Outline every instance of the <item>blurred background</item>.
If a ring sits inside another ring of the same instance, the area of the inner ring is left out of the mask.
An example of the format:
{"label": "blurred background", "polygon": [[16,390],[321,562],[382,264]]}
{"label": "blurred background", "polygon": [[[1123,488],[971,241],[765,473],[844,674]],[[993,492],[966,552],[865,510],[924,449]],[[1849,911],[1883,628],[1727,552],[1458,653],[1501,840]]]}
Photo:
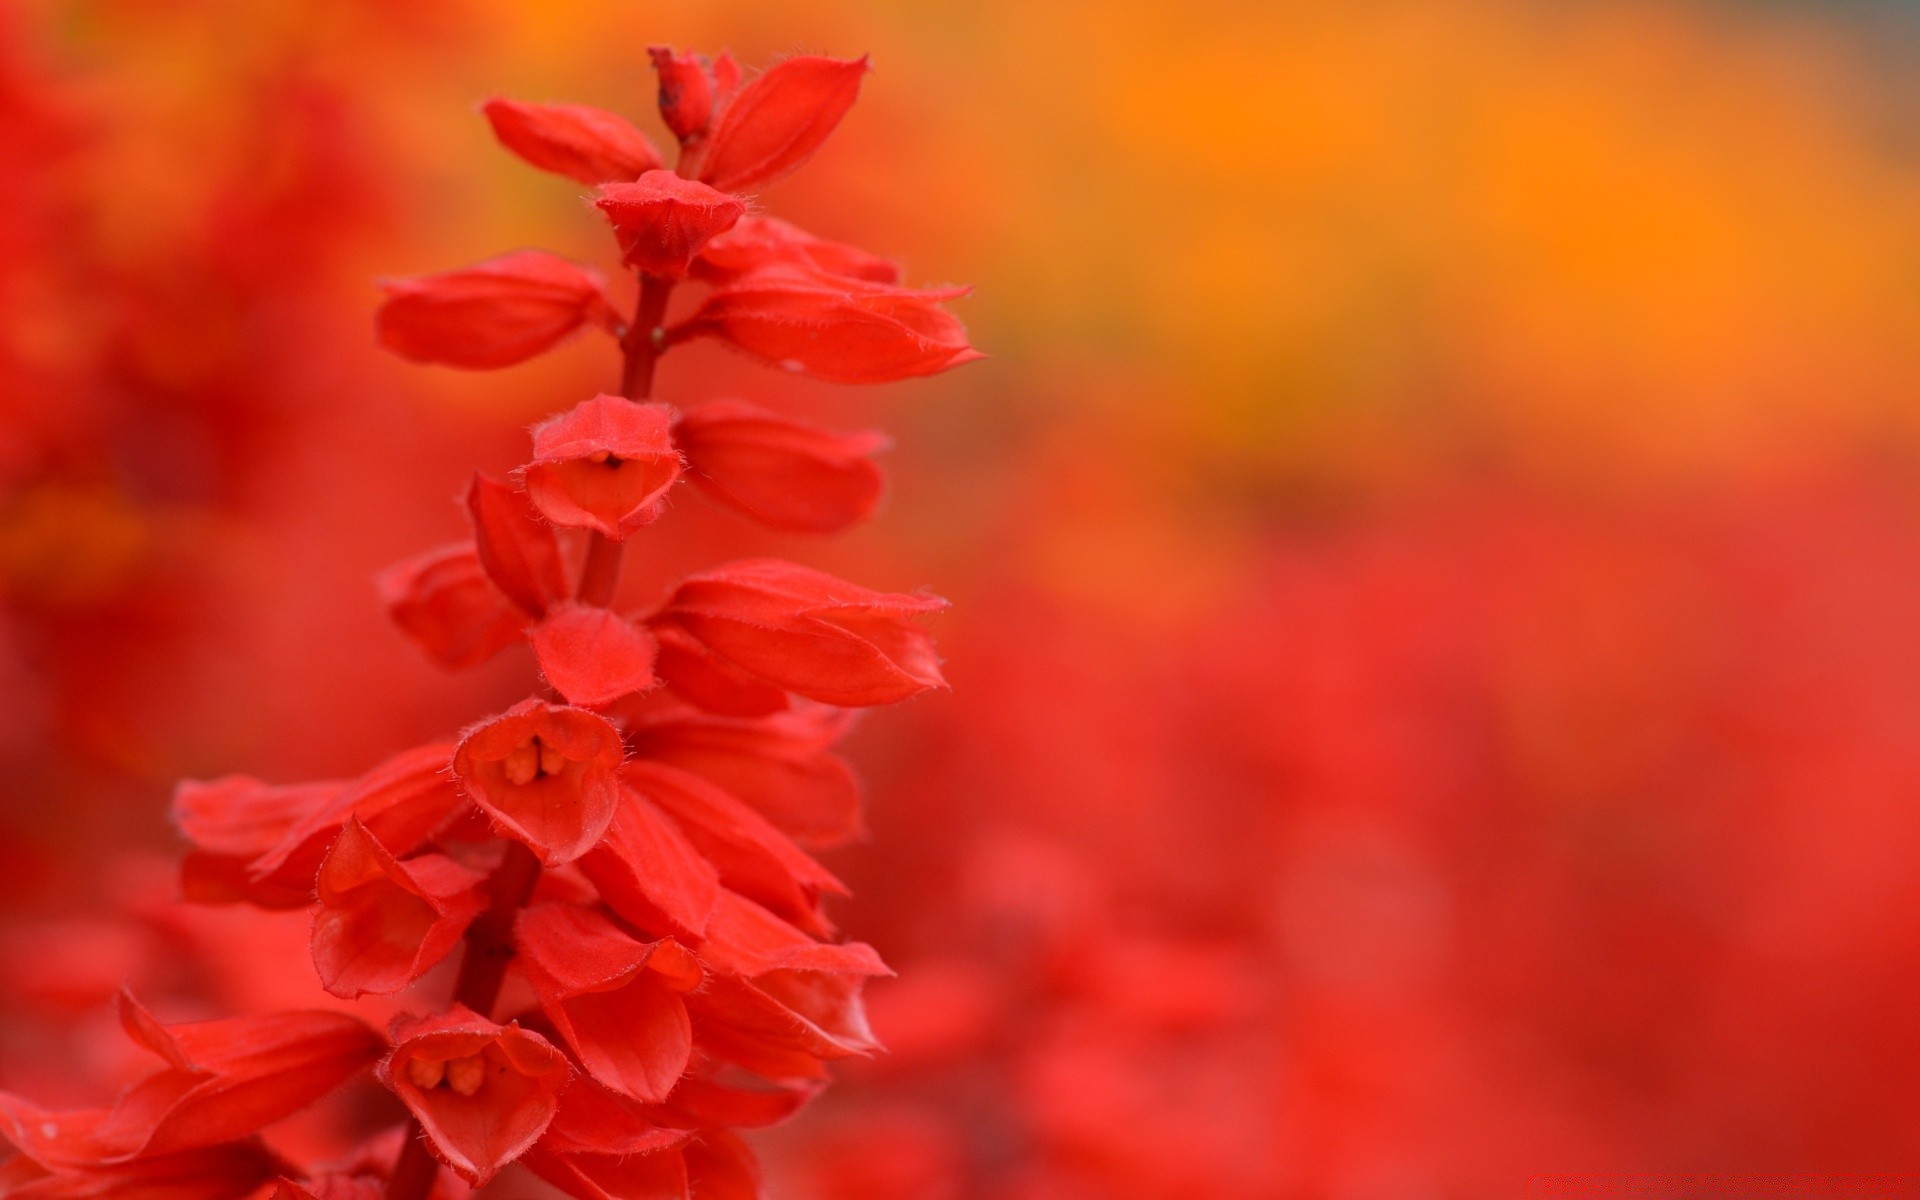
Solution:
{"label": "blurred background", "polygon": [[739,395],[835,426],[890,429],[892,498],[877,523],[834,543],[768,535],[689,496],[626,584],[638,605],[691,562],[775,552],[890,590],[928,585],[956,601],[938,628],[954,690],[866,720],[850,750],[868,778],[872,841],[832,859],[858,894],[838,915],[901,971],[870,994],[888,1056],[855,1068],[805,1116],[761,1140],[780,1200],[1433,1200],[1517,1195],[1535,1171],[1919,1171],[1920,1076],[1920,102],[1920,16],[1907,4],[1446,0],[617,2],[613,0],[14,0],[0,17],[0,1086],[93,1101],[123,1055],[104,1005],[124,977],[182,1009],[312,1004],[299,920],[173,907],[165,800],[176,777],[245,770],[277,781],[347,774],[524,694],[527,660],[444,676],[384,624],[369,579],[379,567],[461,533],[453,497],[471,469],[519,463],[527,424],[610,383],[612,350],[589,339],[514,371],[476,375],[406,365],[372,345],[373,282],[535,245],[606,264],[610,245],[575,187],[499,153],[474,106],[489,95],[601,104],[659,134],[644,46],[874,55],[860,105],[808,168],[762,195],[766,211],[907,262],[910,281],[976,283],[960,310],[989,362],[874,391],[795,382],[702,347],[667,360],[659,394],[679,403]]}

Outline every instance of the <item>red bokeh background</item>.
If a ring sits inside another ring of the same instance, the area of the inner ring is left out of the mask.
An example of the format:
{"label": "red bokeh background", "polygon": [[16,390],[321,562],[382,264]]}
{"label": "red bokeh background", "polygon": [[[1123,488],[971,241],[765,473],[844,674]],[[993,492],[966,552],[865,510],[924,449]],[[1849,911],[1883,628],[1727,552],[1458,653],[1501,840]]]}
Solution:
{"label": "red bokeh background", "polygon": [[583,101],[652,120],[645,45],[874,54],[862,104],[815,163],[764,197],[769,212],[905,260],[912,280],[976,282],[961,310],[990,361],[877,393],[771,377],[712,348],[677,353],[660,376],[665,399],[741,396],[830,424],[890,429],[891,502],[877,523],[835,543],[767,535],[694,499],[626,584],[641,603],[692,562],[772,551],[890,590],[929,585],[956,602],[938,627],[954,691],[869,718],[851,747],[868,779],[872,840],[833,861],[858,894],[839,915],[901,971],[871,994],[887,1057],[856,1067],[804,1117],[764,1138],[775,1195],[789,1200],[1416,1199],[1516,1195],[1535,1172],[1918,1171],[1920,903],[1920,155],[1911,89],[1920,25],[1892,6],[1407,0],[1375,4],[826,4],[304,0],[21,0],[0,26],[0,1083],[69,1104],[98,1098],[124,1068],[106,1002],[125,977],[177,1015],[315,1002],[301,928],[273,918],[172,906],[165,799],[175,778],[239,770],[284,780],[348,773],[517,698],[524,661],[445,677],[387,627],[368,582],[379,567],[459,532],[453,496],[471,469],[518,463],[527,424],[606,385],[612,352],[585,342],[515,371],[476,376],[403,364],[372,345],[373,282],[534,244],[592,260],[604,235],[571,186],[498,154],[473,106],[490,94]]}

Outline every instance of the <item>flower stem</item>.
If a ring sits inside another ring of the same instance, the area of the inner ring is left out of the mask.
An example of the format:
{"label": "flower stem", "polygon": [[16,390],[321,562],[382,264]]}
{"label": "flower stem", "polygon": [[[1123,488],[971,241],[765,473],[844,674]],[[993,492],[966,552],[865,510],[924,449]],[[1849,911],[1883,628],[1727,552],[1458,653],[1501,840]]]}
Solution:
{"label": "flower stem", "polygon": [[[651,394],[656,363],[666,347],[660,328],[675,281],[660,276],[642,274],[634,316],[621,340],[623,355],[621,393],[630,400],[645,401]],[[604,607],[610,606],[616,594],[624,544],[595,531],[591,536],[576,595],[581,602]]]}

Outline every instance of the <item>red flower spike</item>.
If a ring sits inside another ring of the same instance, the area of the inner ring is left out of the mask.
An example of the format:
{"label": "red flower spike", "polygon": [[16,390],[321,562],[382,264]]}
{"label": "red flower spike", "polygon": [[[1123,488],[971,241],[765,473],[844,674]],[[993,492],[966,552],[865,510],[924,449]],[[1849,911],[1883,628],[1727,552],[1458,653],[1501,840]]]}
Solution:
{"label": "red flower spike", "polygon": [[713,291],[687,320],[667,332],[669,345],[696,336],[717,336],[770,364],[839,383],[879,383],[935,374],[983,356],[968,345],[964,325],[941,305],[966,293],[966,289],[916,290],[851,279],[799,264],[779,264],[746,274]]}
{"label": "red flower spike", "polygon": [[454,776],[469,797],[511,835],[531,847],[544,865],[556,865],[576,860],[600,840],[613,816],[619,792],[614,773],[624,753],[619,733],[607,720],[589,711],[529,699],[466,732],[451,761]]}
{"label": "red flower spike", "polygon": [[715,120],[699,164],[699,179],[725,191],[741,191],[777,178],[800,165],[829,137],[857,97],[861,79],[869,68],[866,57],[855,60],[839,60],[816,56],[796,56],[774,65],[739,91]]}
{"label": "red flower spike", "polygon": [[[912,619],[947,607],[945,601],[933,596],[874,592],[795,564],[771,559],[743,560],[689,577],[674,591],[662,613],[714,654],[772,684],[823,703],[852,707],[894,702],[945,685],[929,637]],[[673,680],[664,652],[661,670]]]}
{"label": "red flower spike", "polygon": [[675,439],[691,467],[693,482],[714,498],[774,528],[796,532],[831,533],[845,529],[871,516],[884,490],[884,477],[869,457],[890,446],[890,439],[876,431],[840,434],[786,418],[740,401],[719,401],[683,414],[675,427]]}
{"label": "red flower spike", "polygon": [[646,799],[622,783],[616,814],[602,842],[579,860],[579,867],[614,912],[643,929],[697,944],[705,936],[722,891],[715,867],[696,849],[679,827]]}
{"label": "red flower spike", "polygon": [[481,107],[500,143],[533,166],[590,185],[635,178],[664,164],[650,140],[622,116],[598,108],[574,104],[534,104],[497,98],[488,101]]}
{"label": "red flower spike", "polygon": [[375,581],[380,596],[394,622],[437,663],[452,670],[477,666],[521,638],[523,616],[487,578],[473,542],[446,546],[406,560],[382,571]]}
{"label": "red flower spike", "polygon": [[322,1012],[286,1012],[168,1026],[161,1025],[126,991],[120,997],[120,1020],[128,1035],[168,1063],[125,1090],[90,1136],[100,1163],[199,1149],[242,1138],[308,1105],[375,1061],[385,1046],[377,1033],[352,1016]]}
{"label": "red flower spike", "polygon": [[547,1129],[571,1070],[564,1055],[542,1037],[513,1023],[502,1027],[456,1003],[448,1012],[394,1022],[394,1049],[379,1065],[379,1077],[413,1113],[437,1156],[468,1182],[480,1187],[535,1143]]}
{"label": "red flower spike", "polygon": [[521,911],[514,929],[519,964],[556,1029],[591,1077],[619,1094],[640,1101],[663,1101],[687,1067],[692,1049],[692,1032],[682,995],[698,986],[704,974],[693,956],[669,940],[649,944],[639,943],[590,910],[570,905],[542,904]]}
{"label": "red flower spike", "polygon": [[663,510],[665,493],[679,477],[682,461],[671,440],[672,411],[665,405],[636,403],[621,397],[601,394],[533,429],[533,460],[518,473],[534,506],[554,525],[593,529],[607,537],[620,540],[657,519]]}
{"label": "red flower spike", "polygon": [[454,747],[447,743],[432,743],[398,754],[342,788],[329,803],[310,812],[271,851],[251,862],[248,875],[259,887],[296,892],[303,897],[297,907],[310,903],[320,862],[349,817],[357,818],[378,842],[395,854],[410,854],[468,806],[446,771]]}
{"label": "red flower spike", "polygon": [[789,705],[785,691],[716,655],[670,617],[657,616],[649,623],[658,645],[656,672],[684,700],[709,712],[734,717],[754,717],[776,713]]}
{"label": "red flower spike", "polygon": [[692,259],[710,239],[732,228],[746,212],[746,204],[729,194],[666,170],[653,170],[631,182],[602,185],[595,203],[611,223],[628,265],[647,274],[677,279],[686,277]]}
{"label": "red flower spike", "polygon": [[703,776],[746,803],[802,845],[820,849],[841,844],[862,835],[859,783],[847,763],[829,751],[856,714],[843,710],[808,705],[756,720],[735,719],[679,708],[632,723],[627,737],[636,757],[663,762]]}
{"label": "red flower spike", "polygon": [[819,909],[821,894],[850,895],[847,887],[756,812],[709,781],[659,762],[633,761],[622,768],[625,781],[671,816],[681,827],[695,847],[716,866],[724,886],[753,899],[810,933],[825,936],[833,929]]}
{"label": "red flower spike", "polygon": [[714,103],[714,84],[704,59],[692,53],[675,54],[669,46],[652,46],[647,49],[658,78],[658,108],[664,122],[681,143],[699,138],[707,130]]}
{"label": "red flower spike", "polygon": [[785,263],[815,269],[832,276],[896,286],[902,277],[899,264],[867,253],[851,245],[821,239],[783,220],[762,216],[744,216],[733,229],[712,239],[702,250],[691,271],[705,282],[721,285],[756,270]]}
{"label": "red flower spike", "polygon": [[565,600],[550,609],[545,620],[531,631],[530,639],[543,675],[570,703],[596,707],[653,686],[655,647],[652,636],[625,618],[605,608]]}
{"label": "red flower spike", "polygon": [[376,315],[376,330],[382,345],[410,360],[473,369],[492,369],[514,365],[543,353],[589,322],[613,331],[620,323],[597,273],[549,253],[529,250],[511,253],[461,269],[382,283],[386,297]]}
{"label": "red flower spike", "polygon": [[488,575],[503,594],[528,615],[542,616],[548,605],[569,595],[567,577],[553,530],[528,507],[527,500],[508,485],[481,472],[475,472],[465,499],[475,532],[477,555]]}
{"label": "red flower spike", "polygon": [[389,993],[402,989],[446,956],[484,906],[483,876],[435,853],[399,862],[355,819],[350,819],[321,866],[317,881],[318,905],[311,938],[313,960],[324,988],[349,1000],[365,993]]}

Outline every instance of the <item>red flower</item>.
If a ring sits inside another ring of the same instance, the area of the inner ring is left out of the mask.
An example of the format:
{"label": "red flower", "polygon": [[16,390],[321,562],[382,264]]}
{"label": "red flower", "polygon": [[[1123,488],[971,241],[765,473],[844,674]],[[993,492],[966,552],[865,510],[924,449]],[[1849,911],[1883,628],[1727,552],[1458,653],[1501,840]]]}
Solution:
{"label": "red flower", "polygon": [[317,881],[317,910],[312,935],[312,957],[324,988],[348,999],[368,992],[389,993],[404,987],[445,957],[486,903],[481,887],[484,877],[439,854],[422,855],[402,862],[393,857],[356,819],[350,819],[321,866]]}
{"label": "red flower", "polygon": [[377,333],[384,346],[411,360],[475,369],[511,366],[544,352],[589,321],[612,331],[619,323],[598,274],[547,252],[529,250],[507,254],[466,268],[383,283],[387,297],[375,316]]}
{"label": "red flower", "polygon": [[819,238],[783,220],[762,216],[745,216],[728,232],[709,240],[693,264],[693,273],[709,283],[722,284],[761,268],[784,263],[813,268],[835,276],[889,285],[900,283],[900,265],[849,245]]}
{"label": "red flower", "polygon": [[532,631],[531,640],[541,671],[552,686],[572,704],[598,706],[653,686],[654,640],[645,630],[605,608],[568,601],[554,605],[543,622]]}
{"label": "red flower", "polygon": [[684,700],[707,711],[734,717],[751,718],[775,713],[789,706],[789,698],[783,689],[739,667],[711,651],[669,618],[655,617],[650,626],[657,643],[656,673]]}
{"label": "red flower", "polygon": [[512,836],[532,848],[544,864],[553,865],[573,861],[599,841],[613,817],[618,791],[614,771],[623,757],[619,732],[605,719],[588,711],[529,699],[466,732],[454,753],[452,772],[468,796]]}
{"label": "red flower", "polygon": [[573,104],[533,104],[497,98],[487,101],[481,108],[501,143],[530,164],[589,185],[636,178],[663,165],[660,155],[648,139],[623,117],[598,108]]}
{"label": "red flower", "polygon": [[487,574],[504,595],[529,616],[541,616],[548,605],[569,595],[568,581],[553,530],[530,510],[527,499],[502,482],[476,471],[465,497],[476,535],[476,553]]}
{"label": "red flower", "polygon": [[433,660],[452,670],[477,666],[521,637],[523,617],[488,579],[473,543],[461,543],[436,549],[388,568],[377,577],[377,588],[390,616]]}
{"label": "red flower", "polygon": [[688,460],[694,483],[715,498],[775,528],[799,532],[834,533],[870,517],[884,489],[884,477],[869,457],[890,446],[890,439],[877,431],[837,434],[736,401],[718,401],[683,414],[675,427],[675,440]]}
{"label": "red flower", "polygon": [[692,1135],[689,1130],[657,1125],[650,1110],[601,1086],[590,1077],[576,1075],[560,1098],[558,1109],[545,1136],[522,1159],[529,1169],[569,1195],[587,1200],[682,1200],[689,1195],[686,1163],[680,1149]]}
{"label": "red flower", "polygon": [[418,1121],[436,1155],[461,1176],[478,1187],[529,1148],[546,1130],[571,1072],[565,1056],[542,1037],[513,1023],[501,1027],[457,1003],[449,1011],[421,1018],[399,1018],[394,1025],[394,1049],[379,1065],[380,1080],[395,1092]]}
{"label": "red flower", "polygon": [[666,492],[678,478],[682,464],[671,438],[672,411],[662,404],[640,404],[603,393],[534,428],[532,461],[519,472],[534,506],[554,525],[594,529],[608,538],[623,539],[661,516]]}
{"label": "red flower", "polygon": [[697,943],[704,937],[721,890],[716,868],[697,850],[679,827],[643,796],[622,783],[615,815],[601,843],[581,858],[579,865],[607,905],[617,914],[641,928]]}
{"label": "red flower", "polygon": [[703,973],[696,959],[670,939],[641,944],[617,929],[609,920],[579,906],[549,903],[528,908],[519,913],[514,935],[520,966],[550,1020],[586,1070],[602,1084],[620,1094],[641,1101],[663,1101],[687,1067],[692,1049],[692,1032],[682,995],[701,984]]}
{"label": "red flower", "polygon": [[[947,603],[936,596],[876,593],[798,565],[771,559],[744,560],[689,577],[674,592],[659,617],[723,660],[775,686],[831,705],[862,706],[894,702],[945,685],[929,639],[912,618],[944,609]],[[662,652],[661,672],[677,689],[679,661]]]}
{"label": "red flower", "polygon": [[698,776],[661,763],[634,760],[623,768],[624,781],[677,821],[695,847],[716,867],[725,886],[753,899],[814,934],[827,935],[833,930],[820,910],[821,894],[850,895],[844,884],[805,853],[763,817],[720,788]]}
{"label": "red flower", "polygon": [[859,784],[850,767],[829,749],[852,723],[853,712],[815,706],[805,706],[757,719],[731,718],[679,707],[657,712],[630,723],[627,739],[637,757],[665,762],[709,779],[749,805],[802,845],[826,849],[862,835]]}
{"label": "red flower", "polygon": [[861,79],[868,69],[867,59],[838,60],[817,56],[797,56],[778,63],[739,90],[716,117],[699,160],[698,178],[718,189],[738,192],[775,179],[800,165],[827,139],[856,99]]}
{"label": "red flower", "polygon": [[688,319],[667,332],[669,344],[700,336],[716,336],[769,363],[835,382],[872,384],[932,374],[983,357],[968,344],[964,327],[941,303],[966,294],[967,288],[919,290],[868,282],[793,263],[781,263],[750,272],[714,290]]}
{"label": "red flower", "polygon": [[724,106],[740,82],[740,69],[729,54],[724,53],[710,66],[704,56],[688,53],[675,55],[669,46],[652,46],[648,52],[659,78],[658,107],[664,122],[683,144],[698,139],[705,134],[716,106]]}
{"label": "red flower", "polygon": [[746,211],[746,205],[738,199],[696,180],[685,179],[671,171],[654,169],[632,182],[602,185],[596,204],[610,221],[628,265],[652,275],[678,279],[686,276],[691,260],[711,238],[733,227]]}

